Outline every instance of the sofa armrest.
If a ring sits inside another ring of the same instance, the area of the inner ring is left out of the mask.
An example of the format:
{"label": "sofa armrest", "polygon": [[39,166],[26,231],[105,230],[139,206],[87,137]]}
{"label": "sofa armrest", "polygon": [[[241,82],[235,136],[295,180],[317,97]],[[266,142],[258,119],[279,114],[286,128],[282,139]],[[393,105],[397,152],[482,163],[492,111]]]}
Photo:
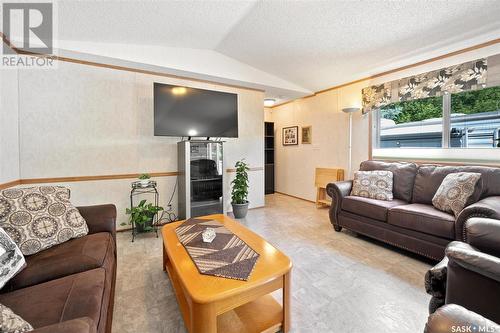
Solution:
{"label": "sofa armrest", "polygon": [[96,326],[92,319],[85,317],[81,317],[83,318],[78,318],[47,326],[35,329],[30,332],[37,333],[96,333],[97,331]]}
{"label": "sofa armrest", "polygon": [[467,220],[474,217],[491,218],[496,219],[500,219],[500,196],[492,196],[484,198],[477,202],[463,209],[461,213],[458,216],[455,225],[456,240],[467,242],[466,225]]}
{"label": "sofa armrest", "polygon": [[330,207],[329,214],[331,223],[338,226],[338,214],[340,211],[342,203],[342,199],[350,194],[352,187],[353,182],[352,181],[342,181],[333,183],[329,183],[326,188],[326,190],[329,196],[332,197],[332,203]]}
{"label": "sofa armrest", "polygon": [[426,291],[429,295],[437,297],[444,298],[446,294],[446,286],[447,272],[448,258],[444,257],[440,262],[426,272],[425,279],[425,285]]}
{"label": "sofa armrest", "polygon": [[425,279],[425,288],[427,293],[432,296],[428,308],[429,313],[432,313],[436,311],[436,309],[445,304],[446,290],[447,272],[448,258],[444,257],[440,262],[426,272]]}
{"label": "sofa armrest", "polygon": [[[500,332],[500,326],[476,313],[468,310],[456,304],[447,304],[440,308],[434,313],[429,316],[423,333],[439,333],[462,332],[468,331],[473,332],[478,332],[478,328],[484,329],[481,332]],[[457,330],[457,329],[465,328],[465,330]],[[476,331],[472,329],[476,326]]]}
{"label": "sofa armrest", "polygon": [[471,218],[465,224],[467,243],[476,248],[480,251],[500,258],[500,220],[484,218]]}
{"label": "sofa armrest", "polygon": [[498,282],[500,282],[500,258],[481,252],[477,250],[468,244],[462,242],[454,241],[449,244],[446,249],[446,255],[450,261],[460,266],[465,269],[489,278]]}
{"label": "sofa armrest", "polygon": [[116,209],[115,205],[111,204],[102,205],[88,206],[77,207],[83,217],[86,221],[89,229],[89,234],[92,234],[100,232],[109,232],[116,240]]}

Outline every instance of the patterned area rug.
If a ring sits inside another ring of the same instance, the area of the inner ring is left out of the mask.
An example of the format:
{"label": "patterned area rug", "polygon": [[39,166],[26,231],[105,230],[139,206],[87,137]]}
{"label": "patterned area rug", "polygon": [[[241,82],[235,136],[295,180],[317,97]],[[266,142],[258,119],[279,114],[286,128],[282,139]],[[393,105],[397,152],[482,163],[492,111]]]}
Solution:
{"label": "patterned area rug", "polygon": [[[188,219],[176,229],[176,233],[180,241],[184,246],[201,274],[211,275],[221,277],[246,281],[250,276],[259,256],[253,249],[219,222],[214,220],[192,219]],[[215,239],[210,243],[205,243],[202,238],[202,232],[209,227],[215,229],[216,235]]]}

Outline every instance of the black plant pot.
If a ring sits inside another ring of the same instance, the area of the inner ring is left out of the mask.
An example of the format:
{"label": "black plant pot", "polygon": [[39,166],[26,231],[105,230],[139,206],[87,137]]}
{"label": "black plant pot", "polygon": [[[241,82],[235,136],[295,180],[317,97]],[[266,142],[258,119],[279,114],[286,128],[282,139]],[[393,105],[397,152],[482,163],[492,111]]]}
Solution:
{"label": "black plant pot", "polygon": [[152,229],[153,222],[153,218],[150,219],[150,220],[143,223],[135,223],[135,226],[136,232],[140,233],[144,232],[149,231]]}

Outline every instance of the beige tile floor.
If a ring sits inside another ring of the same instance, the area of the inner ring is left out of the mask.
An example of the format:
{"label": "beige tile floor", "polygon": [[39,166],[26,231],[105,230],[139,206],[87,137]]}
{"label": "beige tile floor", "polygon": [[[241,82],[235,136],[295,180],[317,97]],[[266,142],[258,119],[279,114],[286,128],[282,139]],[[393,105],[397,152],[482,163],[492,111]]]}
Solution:
{"label": "beige tile floor", "polygon": [[[287,254],[293,260],[292,291],[292,332],[324,332],[361,333],[392,332],[396,333],[422,332],[427,318],[427,306],[429,297],[425,292],[423,282],[425,271],[433,264],[421,258],[346,231],[339,233],[334,231],[329,221],[327,209],[316,209],[313,203],[275,194],[266,196],[266,208],[250,210],[248,216],[241,222]],[[162,270],[161,238],[155,238],[153,234],[140,234],[134,243],[130,243],[130,233],[118,234],[118,269],[113,326],[113,332],[119,333],[166,332],[186,332],[176,300],[166,274]]]}

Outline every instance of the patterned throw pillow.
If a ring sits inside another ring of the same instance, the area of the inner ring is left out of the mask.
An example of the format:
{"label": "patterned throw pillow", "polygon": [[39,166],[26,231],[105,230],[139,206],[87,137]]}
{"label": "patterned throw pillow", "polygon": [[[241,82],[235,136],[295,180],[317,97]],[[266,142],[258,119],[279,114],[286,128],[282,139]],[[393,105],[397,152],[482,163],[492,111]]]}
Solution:
{"label": "patterned throw pillow", "polygon": [[453,213],[456,217],[464,208],[468,200],[474,192],[476,183],[481,179],[481,173],[459,172],[457,173],[451,173],[446,176],[432,199],[433,206],[442,211]]}
{"label": "patterned throw pillow", "polygon": [[24,332],[33,331],[33,327],[27,322],[18,315],[14,313],[11,309],[4,305],[0,304],[0,332],[5,333],[20,333]]}
{"label": "patterned throw pillow", "polygon": [[16,244],[0,226],[0,289],[13,277],[18,273],[26,266],[26,262],[20,250]]}
{"label": "patterned throw pillow", "polygon": [[19,247],[24,255],[30,255],[51,247],[65,242],[73,238],[82,237],[88,233],[88,228],[86,222],[78,211],[69,201],[70,195],[69,189],[58,186],[42,186],[27,188],[13,188],[0,191],[0,225],[9,235]]}
{"label": "patterned throw pillow", "polygon": [[388,201],[393,201],[393,173],[390,171],[382,171],[359,171],[355,172],[351,194],[352,196],[356,196]]}

